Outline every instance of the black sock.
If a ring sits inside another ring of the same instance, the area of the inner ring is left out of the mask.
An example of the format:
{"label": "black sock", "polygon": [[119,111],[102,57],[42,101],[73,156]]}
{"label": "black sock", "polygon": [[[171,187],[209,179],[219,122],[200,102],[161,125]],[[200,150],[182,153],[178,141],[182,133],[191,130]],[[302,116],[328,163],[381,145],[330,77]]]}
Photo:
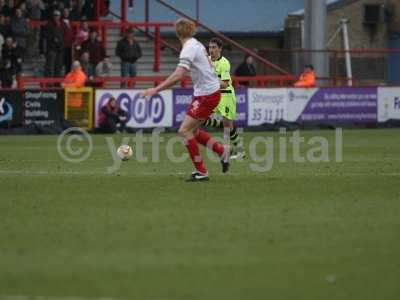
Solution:
{"label": "black sock", "polygon": [[205,127],[222,128],[223,128],[223,122],[215,119],[210,118],[206,120],[203,124]]}
{"label": "black sock", "polygon": [[238,145],[240,140],[239,135],[235,127],[233,127],[230,132],[230,140],[232,144],[232,145],[236,146]]}

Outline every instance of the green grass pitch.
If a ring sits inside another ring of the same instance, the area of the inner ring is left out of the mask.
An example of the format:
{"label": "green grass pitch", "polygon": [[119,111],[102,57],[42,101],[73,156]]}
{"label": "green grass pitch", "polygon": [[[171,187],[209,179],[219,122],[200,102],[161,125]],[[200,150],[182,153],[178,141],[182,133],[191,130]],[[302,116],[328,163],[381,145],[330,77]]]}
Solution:
{"label": "green grass pitch", "polygon": [[[165,142],[160,145],[160,162],[141,163],[133,159],[123,163],[120,170],[110,173],[106,172],[113,162],[104,135],[93,136],[93,153],[86,161],[76,164],[63,161],[57,151],[57,136],[0,136],[0,300],[41,296],[57,299],[94,298],[164,300],[203,299],[234,300],[277,299],[301,299],[400,300],[400,129],[379,130],[345,130],[343,136],[343,163],[335,162],[334,131],[303,131],[306,140],[316,135],[325,137],[329,142],[329,162],[313,163],[295,163],[292,158],[293,148],[288,143],[287,162],[277,162],[279,133],[261,132],[244,134],[247,146],[255,136],[274,137],[274,166],[269,172],[257,173],[250,169],[251,161],[233,162],[230,175],[221,175],[218,162],[207,161],[212,180],[207,183],[184,183],[183,179],[193,171],[190,162],[172,163],[165,158]],[[177,156],[186,150],[177,143],[174,150]],[[259,142],[257,154],[265,154],[265,147]],[[114,135],[113,141],[117,146],[124,136]],[[301,150],[304,155],[311,147],[304,143]],[[146,154],[151,153],[150,144],[143,149]],[[176,135],[164,134],[166,141]]]}

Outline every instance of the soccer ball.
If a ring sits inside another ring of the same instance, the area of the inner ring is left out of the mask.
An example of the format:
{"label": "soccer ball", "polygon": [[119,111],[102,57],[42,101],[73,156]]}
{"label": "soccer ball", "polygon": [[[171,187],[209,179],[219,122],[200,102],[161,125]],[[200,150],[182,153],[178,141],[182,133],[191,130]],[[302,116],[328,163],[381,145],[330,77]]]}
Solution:
{"label": "soccer ball", "polygon": [[133,155],[133,151],[131,147],[128,145],[121,145],[117,150],[117,154],[120,159],[124,161],[125,161],[129,160],[132,156]]}

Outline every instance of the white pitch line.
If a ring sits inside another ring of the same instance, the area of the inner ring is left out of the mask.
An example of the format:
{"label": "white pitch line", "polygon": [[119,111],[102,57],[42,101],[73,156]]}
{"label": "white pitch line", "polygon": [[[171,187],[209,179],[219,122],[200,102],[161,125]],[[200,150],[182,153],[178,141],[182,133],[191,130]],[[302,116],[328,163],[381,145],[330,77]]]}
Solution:
{"label": "white pitch line", "polygon": [[[63,296],[37,296],[17,295],[0,295],[0,300],[134,300],[139,298],[125,298],[105,297],[85,297]],[[149,300],[190,300],[187,298],[177,298],[157,297],[147,297],[144,299]]]}
{"label": "white pitch line", "polygon": [[182,172],[171,173],[149,172],[134,173],[122,172],[118,172],[120,171],[110,173],[105,171],[103,172],[93,172],[71,171],[35,171],[13,170],[0,170],[0,175],[7,175],[36,176],[56,175],[63,176],[67,175],[86,176],[99,175],[110,176],[114,176],[116,175],[133,177],[162,175],[163,176],[179,176],[187,174]]}
{"label": "white pitch line", "polygon": [[[48,175],[69,176],[91,176],[95,175],[114,176],[116,175],[132,177],[151,176],[178,176],[187,175],[187,173],[183,172],[166,173],[154,172],[150,172],[130,173],[125,171],[109,173],[105,171],[103,172],[62,171],[44,171],[4,170],[0,170],[0,175],[10,176],[14,175],[29,176],[44,176]],[[279,174],[273,173],[273,170],[268,172],[264,172],[234,173],[223,174],[215,173],[211,176],[232,176],[261,175],[271,175],[266,177],[266,179],[279,177],[284,178],[294,178],[307,176],[320,177],[334,176],[334,175],[346,177],[361,177],[365,176],[369,177],[374,176],[382,176],[395,177],[400,176],[400,173],[359,173],[355,172],[347,173],[311,173],[313,172],[307,173],[303,172],[299,173],[294,172],[290,174]]]}
{"label": "white pitch line", "polygon": [[123,298],[103,297],[75,297],[67,296],[69,297],[53,296],[37,296],[17,295],[0,295],[0,300],[127,300],[127,298]]}

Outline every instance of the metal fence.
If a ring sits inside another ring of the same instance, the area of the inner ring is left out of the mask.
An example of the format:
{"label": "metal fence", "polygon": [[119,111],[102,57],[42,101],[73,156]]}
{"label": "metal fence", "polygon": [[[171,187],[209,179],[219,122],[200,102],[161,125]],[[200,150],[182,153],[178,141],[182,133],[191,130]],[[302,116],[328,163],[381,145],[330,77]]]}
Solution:
{"label": "metal fence", "polygon": [[[346,51],[342,50],[327,50],[323,51],[319,50],[274,50],[261,50],[260,55],[277,64],[294,75],[299,75],[302,71],[305,65],[311,63],[313,54],[322,55],[326,58],[327,74],[322,75],[319,79],[322,85],[331,86],[358,85],[358,86],[379,85],[387,86],[400,84],[400,49],[362,49]],[[350,77],[346,67],[346,54],[350,57],[351,75]],[[264,73],[268,75],[268,70],[264,69]]]}

